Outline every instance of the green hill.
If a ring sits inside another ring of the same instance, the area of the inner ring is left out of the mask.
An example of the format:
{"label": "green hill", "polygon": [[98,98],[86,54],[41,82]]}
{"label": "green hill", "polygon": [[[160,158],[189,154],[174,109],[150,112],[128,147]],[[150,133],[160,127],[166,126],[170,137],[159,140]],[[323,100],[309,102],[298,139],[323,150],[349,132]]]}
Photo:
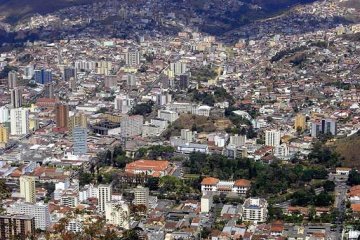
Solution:
{"label": "green hill", "polygon": [[339,154],[340,154],[342,161],[342,165],[348,167],[352,167],[356,168],[360,170],[360,131],[358,131],[358,132],[351,136],[337,141],[334,143],[334,150]]}

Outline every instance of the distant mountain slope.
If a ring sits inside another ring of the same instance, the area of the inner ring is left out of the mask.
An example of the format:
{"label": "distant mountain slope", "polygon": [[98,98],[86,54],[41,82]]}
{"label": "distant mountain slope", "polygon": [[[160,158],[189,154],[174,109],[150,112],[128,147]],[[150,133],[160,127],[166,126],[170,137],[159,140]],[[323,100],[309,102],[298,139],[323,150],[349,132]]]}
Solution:
{"label": "distant mountain slope", "polygon": [[60,9],[76,5],[87,4],[100,1],[102,0],[0,0],[0,15],[6,17],[6,21],[12,23],[16,22],[24,18],[32,15],[36,13],[45,14],[53,12]]}
{"label": "distant mountain slope", "polygon": [[343,166],[352,167],[354,167],[360,170],[360,131],[358,131],[358,132],[351,136],[340,140],[334,143],[334,147],[335,151],[341,155],[341,158],[343,158],[342,163]]}

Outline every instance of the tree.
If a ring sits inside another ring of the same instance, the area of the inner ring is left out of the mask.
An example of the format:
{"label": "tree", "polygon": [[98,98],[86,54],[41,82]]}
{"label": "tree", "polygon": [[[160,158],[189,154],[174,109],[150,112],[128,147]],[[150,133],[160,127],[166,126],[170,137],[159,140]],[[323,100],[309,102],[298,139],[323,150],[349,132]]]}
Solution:
{"label": "tree", "polygon": [[315,196],[314,201],[315,206],[328,206],[332,204],[334,200],[333,198],[334,197],[328,194],[328,193],[323,191],[319,194]]}
{"label": "tree", "polygon": [[326,193],[327,192],[333,192],[335,189],[335,183],[333,181],[327,180],[323,183],[323,187]]}
{"label": "tree", "polygon": [[122,240],[138,240],[140,239],[139,235],[135,229],[129,229],[131,230],[126,230],[123,234],[123,236],[119,239]]}
{"label": "tree", "polygon": [[150,188],[148,189],[152,191],[158,190],[159,186],[159,178],[153,177],[149,177],[151,178],[148,178],[146,185],[146,187]]}
{"label": "tree", "polygon": [[149,101],[145,103],[141,103],[136,105],[131,109],[130,114],[133,115],[141,115],[145,116],[151,113],[152,112],[152,108],[154,104],[154,102],[150,100]]}
{"label": "tree", "polygon": [[360,173],[358,173],[358,171],[354,170],[354,169],[350,171],[348,179],[347,184],[351,186],[358,185],[360,184]]}

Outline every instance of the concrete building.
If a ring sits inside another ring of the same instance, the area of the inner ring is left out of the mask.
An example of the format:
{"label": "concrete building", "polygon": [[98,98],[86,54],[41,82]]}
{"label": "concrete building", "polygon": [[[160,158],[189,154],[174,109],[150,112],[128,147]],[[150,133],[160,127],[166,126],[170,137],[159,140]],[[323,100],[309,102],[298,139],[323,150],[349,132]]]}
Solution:
{"label": "concrete building", "polygon": [[34,77],[36,82],[40,84],[44,84],[52,82],[52,71],[50,70],[44,69],[40,69],[42,70],[35,70],[35,73],[34,71],[35,76]]}
{"label": "concrete building", "polygon": [[140,63],[140,52],[136,50],[132,50],[128,52],[125,55],[125,61],[126,65],[131,66],[138,66]]}
{"label": "concrete building", "polygon": [[96,67],[96,63],[94,61],[80,60],[76,60],[74,66],[75,64],[75,69],[78,70],[91,71],[89,72],[94,71],[95,71]]}
{"label": "concrete building", "polygon": [[280,144],[280,131],[276,130],[269,130],[265,131],[265,145],[268,146],[279,146]]}
{"label": "concrete building", "polygon": [[125,114],[129,112],[135,104],[135,99],[129,97],[125,95],[118,95],[114,100],[114,106],[115,110],[119,110],[120,112]]}
{"label": "concrete building", "polygon": [[37,229],[45,230],[50,226],[51,222],[50,214],[48,204],[41,203],[41,202],[35,204],[33,203],[29,203],[17,202],[7,208],[6,209],[8,213],[13,214],[24,214],[35,218],[35,228]]}
{"label": "concrete building", "polygon": [[6,106],[1,106],[0,109],[0,123],[5,123],[9,121],[10,119],[10,111],[8,107]]}
{"label": "concrete building", "polygon": [[171,123],[175,121],[179,118],[179,114],[177,112],[169,110],[158,110],[158,118],[159,118],[169,121]]}
{"label": "concrete building", "polygon": [[171,63],[170,65],[170,69],[176,76],[179,75],[185,74],[188,70],[187,68],[187,64],[183,62],[179,62],[181,61],[175,63]]}
{"label": "concrete building", "polygon": [[0,124],[0,148],[2,143],[3,144],[6,145],[9,141],[9,128],[6,127]]}
{"label": "concrete building", "polygon": [[213,194],[210,192],[209,192],[205,194],[201,197],[201,212],[204,213],[209,213],[213,205]]}
{"label": "concrete building", "polygon": [[144,120],[143,116],[139,115],[135,115],[131,116],[122,117],[120,125],[121,127],[121,131],[120,133],[121,137],[133,137],[141,135],[142,133],[143,122]]}
{"label": "concrete building", "polygon": [[102,184],[98,186],[98,211],[102,213],[105,213],[105,206],[107,202],[111,201],[112,191],[112,186],[110,185],[106,185]]}
{"label": "concrete building", "polygon": [[130,212],[129,205],[127,204],[123,201],[107,201],[105,205],[105,214],[106,222],[125,229],[129,229]]}
{"label": "concrete building", "polygon": [[68,122],[68,128],[70,132],[76,127],[87,128],[87,116],[86,114],[82,112],[78,112],[70,116]]}
{"label": "concrete building", "polygon": [[96,73],[98,74],[107,76],[110,75],[112,68],[112,63],[108,61],[100,61],[96,63]]}
{"label": "concrete building", "polygon": [[216,178],[211,177],[207,177],[202,180],[201,185],[201,190],[203,194],[204,195],[209,192],[216,193],[214,194],[226,193],[224,194],[232,193],[238,195],[245,195],[249,191],[251,186],[251,182],[250,181],[245,179],[241,179],[234,181],[226,181],[220,180]]}
{"label": "concrete building", "polygon": [[51,82],[44,85],[44,93],[45,97],[50,98],[48,99],[53,99],[54,97],[54,82]]}
{"label": "concrete building", "polygon": [[337,124],[336,120],[327,118],[328,119],[315,120],[311,122],[311,136],[317,138],[315,137],[319,137],[320,134],[330,134],[334,136],[337,135]]}
{"label": "concrete building", "polygon": [[20,177],[20,192],[21,196],[25,199],[25,202],[34,203],[36,202],[36,195],[35,182],[35,178],[36,177],[23,175],[23,176]]}
{"label": "concrete building", "polygon": [[23,77],[24,79],[29,80],[33,78],[34,74],[34,67],[33,65],[29,65],[25,67],[24,66],[23,73]]}
{"label": "concrete building", "polygon": [[235,146],[235,147],[239,147],[245,145],[246,139],[246,135],[240,135],[236,134],[232,136],[230,136],[230,140],[229,144]]}
{"label": "concrete building", "polygon": [[9,89],[12,89],[17,87],[17,72],[15,71],[10,71],[8,74],[8,85]]}
{"label": "concrete building", "polygon": [[16,239],[20,238],[21,239],[25,239],[26,237],[30,237],[35,235],[35,221],[34,217],[29,216],[25,215],[1,215],[0,218],[0,239]]}
{"label": "concrete building", "polygon": [[83,230],[83,226],[82,221],[81,221],[78,219],[70,219],[67,225],[66,230],[71,232],[78,233],[82,232]]}
{"label": "concrete building", "polygon": [[59,103],[57,103],[55,108],[56,114],[56,126],[59,128],[68,128],[69,114],[69,109],[68,105],[63,104]]}
{"label": "concrete building", "polygon": [[249,198],[244,201],[243,208],[243,221],[260,222],[266,222],[267,218],[268,210],[267,211],[268,204],[266,200],[261,198]]}
{"label": "concrete building", "polygon": [[181,129],[181,139],[185,140],[186,143],[190,143],[193,142],[194,136],[193,132],[191,130],[187,129]]}
{"label": "concrete building", "polygon": [[25,135],[29,133],[29,110],[27,109],[21,108],[17,108],[15,109],[11,109],[10,112],[10,121],[11,119],[10,125],[11,135]]}
{"label": "concrete building", "polygon": [[73,142],[73,154],[76,155],[82,155],[87,153],[87,129],[85,128],[79,127],[75,127],[72,132]]}
{"label": "concrete building", "polygon": [[76,78],[76,69],[71,67],[65,67],[63,70],[63,79],[64,81],[68,81],[72,78]]}
{"label": "concrete building", "polygon": [[11,106],[13,108],[20,108],[22,105],[22,89],[17,87],[15,88],[10,90]]}
{"label": "concrete building", "polygon": [[140,186],[137,186],[134,190],[134,198],[135,196],[134,203],[136,205],[145,205],[147,209],[149,206],[149,188],[144,187]]}
{"label": "concrete building", "polygon": [[132,88],[137,86],[137,79],[136,75],[132,74],[127,74],[126,77],[126,83],[127,87]]}
{"label": "concrete building", "polygon": [[208,145],[204,144],[188,143],[184,143],[186,144],[182,144],[177,147],[177,151],[182,153],[185,154],[189,154],[194,152],[209,153],[209,150]]}

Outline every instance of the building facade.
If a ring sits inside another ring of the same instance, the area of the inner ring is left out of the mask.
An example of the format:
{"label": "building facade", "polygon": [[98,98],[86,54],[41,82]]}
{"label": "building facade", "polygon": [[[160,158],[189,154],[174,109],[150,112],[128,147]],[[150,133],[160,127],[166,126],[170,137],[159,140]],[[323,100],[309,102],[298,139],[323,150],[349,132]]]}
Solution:
{"label": "building facade", "polygon": [[220,180],[216,178],[211,177],[207,177],[202,180],[201,185],[201,190],[204,196],[207,192],[211,192],[217,194],[223,193],[227,194],[246,195],[248,191],[249,191],[251,186],[251,182],[250,181],[245,179],[241,179],[234,181],[226,181]]}
{"label": "building facade", "polygon": [[267,211],[268,204],[266,200],[261,198],[249,198],[244,201],[243,208],[243,221],[260,222],[266,222],[268,210]]}
{"label": "building facade", "polygon": [[36,202],[36,193],[35,182],[35,178],[36,177],[23,175],[23,176],[20,177],[20,192],[21,196],[25,199],[25,202],[34,203]]}
{"label": "building facade", "polygon": [[25,135],[29,133],[29,110],[27,109],[21,108],[17,108],[15,109],[11,109],[10,112],[10,117],[11,121],[10,125],[11,135]]}
{"label": "building facade", "polygon": [[28,237],[30,238],[30,237],[35,235],[35,221],[34,217],[23,215],[3,215],[1,216],[0,217],[0,239],[25,239]]}
{"label": "building facade", "polygon": [[111,185],[106,185],[102,184],[98,186],[98,211],[102,213],[105,213],[105,206],[107,202],[111,201],[112,195],[112,189]]}

